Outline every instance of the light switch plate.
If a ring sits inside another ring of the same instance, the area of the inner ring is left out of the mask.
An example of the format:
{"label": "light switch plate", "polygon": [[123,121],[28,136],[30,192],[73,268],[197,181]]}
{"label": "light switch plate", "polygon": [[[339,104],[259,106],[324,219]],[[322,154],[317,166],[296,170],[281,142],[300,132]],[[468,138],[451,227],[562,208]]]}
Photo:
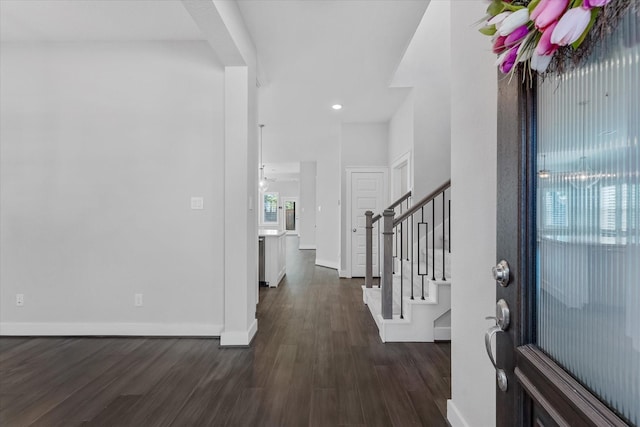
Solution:
{"label": "light switch plate", "polygon": [[197,197],[193,196],[195,197],[191,197],[191,209],[194,210],[203,210],[204,208],[204,198],[202,197]]}

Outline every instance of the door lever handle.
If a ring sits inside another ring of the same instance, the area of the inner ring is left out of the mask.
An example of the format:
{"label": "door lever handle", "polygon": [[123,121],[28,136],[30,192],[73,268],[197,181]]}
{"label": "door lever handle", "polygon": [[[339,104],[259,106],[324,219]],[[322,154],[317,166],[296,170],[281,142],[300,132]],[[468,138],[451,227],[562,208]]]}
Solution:
{"label": "door lever handle", "polygon": [[485,334],[485,345],[487,353],[492,364],[495,370],[499,388],[502,392],[507,390],[507,377],[505,371],[497,366],[493,353],[491,346],[491,342],[494,335],[499,332],[503,331],[501,327],[497,325],[493,325]]}
{"label": "door lever handle", "polygon": [[509,310],[505,300],[500,299],[497,304],[496,317],[492,316],[484,318],[487,320],[495,320],[495,325],[489,328],[485,335],[485,347],[490,360],[493,366],[496,371],[496,375],[499,388],[503,392],[507,390],[508,385],[506,372],[502,369],[498,368],[495,357],[494,357],[491,345],[492,339],[497,333],[505,331],[509,325]]}

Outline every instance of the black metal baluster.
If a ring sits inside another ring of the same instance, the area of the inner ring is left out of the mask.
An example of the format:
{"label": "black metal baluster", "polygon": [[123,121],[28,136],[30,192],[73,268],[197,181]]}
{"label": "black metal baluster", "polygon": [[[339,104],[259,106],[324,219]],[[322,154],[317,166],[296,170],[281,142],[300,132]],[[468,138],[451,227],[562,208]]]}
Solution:
{"label": "black metal baluster", "polygon": [[445,273],[445,249],[444,247],[446,239],[445,232],[444,219],[445,221],[445,191],[443,191],[442,194],[443,199],[442,203],[443,223],[443,238],[442,259],[443,264],[442,275],[442,280],[446,282]]}
{"label": "black metal baluster", "polygon": [[381,285],[382,278],[381,269],[381,256],[380,235],[380,226],[381,220],[378,220],[377,224],[378,238],[378,244],[377,248],[378,258],[378,286],[380,289]]}
{"label": "black metal baluster", "polygon": [[431,200],[432,208],[432,280],[434,281],[436,280],[435,275],[435,199]]}
{"label": "black metal baluster", "polygon": [[410,217],[410,226],[411,224],[410,231],[411,229],[410,236],[410,251],[411,279],[411,300],[414,300],[414,239],[413,241],[414,235],[414,220],[413,213]]}
{"label": "black metal baluster", "polygon": [[428,224],[424,222],[424,205],[421,209],[421,220],[418,224],[418,231],[417,235],[418,241],[420,243],[421,235],[420,231],[422,226],[424,226],[425,250],[425,267],[424,271],[421,271],[420,257],[418,248],[418,275],[421,276],[422,287],[421,292],[421,299],[423,300],[425,299],[424,284],[424,279],[428,272],[427,264],[428,248]]}
{"label": "black metal baluster", "polygon": [[[410,205],[410,198],[407,198],[406,200],[407,206],[407,210],[409,210],[411,206]],[[407,246],[407,256],[406,260],[409,261],[410,259],[409,254],[411,253]],[[409,244],[409,239],[407,236],[406,243],[408,247]],[[408,233],[410,229],[408,225],[407,228],[407,233]]]}
{"label": "black metal baluster", "polygon": [[401,285],[400,290],[401,288],[400,297],[400,306],[401,310],[400,314],[400,318],[403,319],[403,264],[404,258],[403,249],[404,243],[403,236],[404,238],[403,231],[403,222],[401,222],[400,225],[400,279]]}
{"label": "black metal baluster", "polygon": [[448,205],[448,221],[449,237],[448,252],[451,253],[451,201],[449,198]]}

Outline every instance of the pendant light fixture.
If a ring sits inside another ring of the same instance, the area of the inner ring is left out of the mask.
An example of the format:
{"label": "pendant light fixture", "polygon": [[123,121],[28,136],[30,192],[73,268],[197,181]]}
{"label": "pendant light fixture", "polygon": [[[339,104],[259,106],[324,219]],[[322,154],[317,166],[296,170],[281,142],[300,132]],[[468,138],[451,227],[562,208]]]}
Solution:
{"label": "pendant light fixture", "polygon": [[589,166],[585,153],[586,135],[587,137],[586,127],[587,123],[586,114],[586,107],[589,101],[582,101],[578,104],[582,107],[582,154],[575,167],[575,172],[570,173],[569,177],[570,179],[570,183],[575,187],[579,189],[588,189],[597,183],[600,178],[600,174],[594,172]]}
{"label": "pendant light fixture", "polygon": [[546,169],[546,155],[544,154],[542,154],[543,162],[543,168],[540,170],[539,170],[537,174],[539,179],[546,179],[550,178],[550,171]]}
{"label": "pendant light fixture", "polygon": [[259,184],[259,188],[260,192],[265,192],[268,188],[268,182],[265,177],[264,174],[263,151],[263,132],[264,124],[259,124],[260,132],[260,164],[259,171],[260,169]]}

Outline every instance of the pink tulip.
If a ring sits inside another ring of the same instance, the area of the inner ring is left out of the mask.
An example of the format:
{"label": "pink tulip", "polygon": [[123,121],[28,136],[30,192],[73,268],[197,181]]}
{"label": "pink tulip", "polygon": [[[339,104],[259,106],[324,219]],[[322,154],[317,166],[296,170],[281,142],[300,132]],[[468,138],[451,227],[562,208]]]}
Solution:
{"label": "pink tulip", "polygon": [[550,55],[554,53],[559,47],[558,45],[551,43],[551,36],[554,30],[557,25],[557,22],[553,22],[543,31],[542,36],[539,41],[536,47],[536,52],[540,55]]}
{"label": "pink tulip", "polygon": [[567,8],[569,0],[541,0],[541,2],[536,6],[531,14],[531,20],[535,22],[536,27],[539,29],[543,29],[558,19]]}
{"label": "pink tulip", "polygon": [[584,6],[582,7],[589,8],[598,7],[602,7],[609,3],[612,0],[584,0]]}
{"label": "pink tulip", "polygon": [[505,46],[505,40],[508,38],[505,36],[498,36],[495,40],[493,46],[493,52],[497,54],[499,54],[505,51],[506,47]]}
{"label": "pink tulip", "polygon": [[509,73],[512,69],[516,61],[518,47],[514,47],[505,53],[499,66],[500,71],[505,74]]}
{"label": "pink tulip", "polygon": [[508,35],[505,41],[505,47],[509,47],[513,46],[519,42],[527,35],[529,31],[526,25],[522,25],[514,30],[511,34]]}
{"label": "pink tulip", "polygon": [[591,19],[591,11],[578,6],[566,12],[558,22],[551,35],[550,42],[559,46],[564,46],[572,44],[579,39],[586,29]]}

